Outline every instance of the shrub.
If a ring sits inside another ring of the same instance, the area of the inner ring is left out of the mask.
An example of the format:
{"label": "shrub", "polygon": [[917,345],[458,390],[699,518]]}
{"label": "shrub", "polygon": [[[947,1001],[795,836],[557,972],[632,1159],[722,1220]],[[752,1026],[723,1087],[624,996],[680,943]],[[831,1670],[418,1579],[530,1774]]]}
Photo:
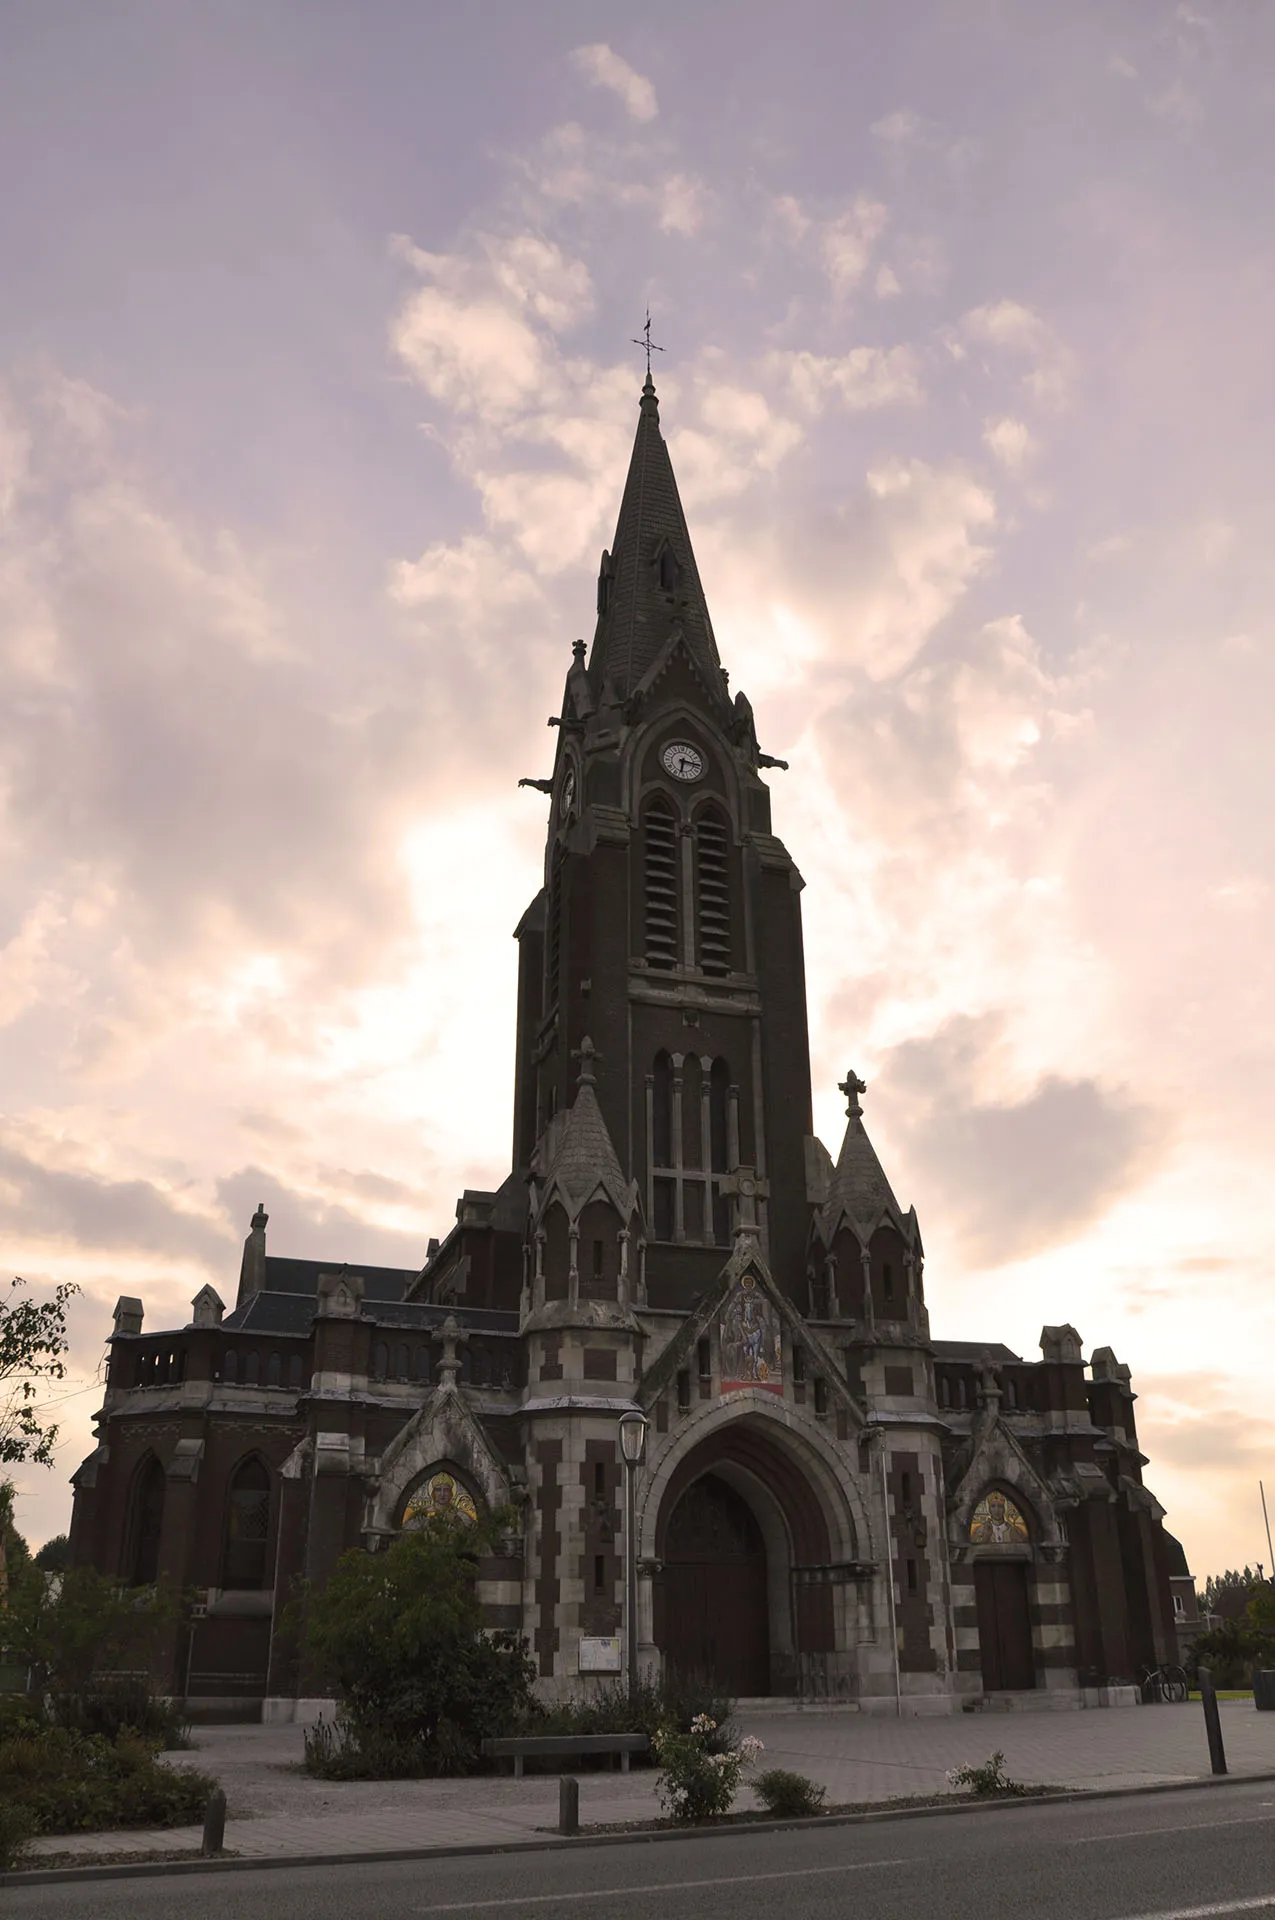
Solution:
{"label": "shrub", "polygon": [[718,1730],[709,1716],[697,1716],[686,1733],[667,1726],[656,1735],[655,1752],[661,1768],[660,1799],[667,1813],[676,1821],[688,1823],[710,1820],[730,1811],[743,1772],[763,1749],[760,1741],[749,1736],[733,1747],[715,1751],[710,1743]]}
{"label": "shrub", "polygon": [[26,1844],[34,1832],[34,1822],[25,1808],[0,1799],[0,1872],[10,1871],[22,1864],[26,1849]]}
{"label": "shrub", "polygon": [[116,1827],[180,1825],[200,1819],[214,1783],[208,1776],[163,1765],[156,1759],[154,1744],[132,1731],[123,1731],[113,1740],[46,1726],[34,1731],[12,1733],[0,1740],[0,1803],[25,1811],[37,1832],[62,1832]]}
{"label": "shrub", "polygon": [[779,1818],[797,1818],[813,1816],[823,1811],[826,1789],[800,1774],[782,1769],[774,1769],[761,1774],[753,1783],[754,1790],[770,1813]]}
{"label": "shrub", "polygon": [[383,1771],[443,1774],[463,1773],[477,1766],[482,1739],[512,1731],[527,1715],[535,1671],[519,1636],[484,1631],[475,1586],[476,1556],[497,1544],[510,1517],[498,1513],[477,1524],[442,1516],[420,1532],[404,1534],[380,1555],[353,1549],[342,1557],[324,1589],[311,1599],[305,1628],[310,1654],[341,1703],[337,1729],[307,1741],[307,1763],[317,1771],[339,1765],[343,1777],[383,1777]]}
{"label": "shrub", "polygon": [[54,1723],[71,1731],[102,1736],[111,1741],[127,1729],[141,1735],[159,1752],[190,1748],[190,1725],[180,1707],[172,1700],[152,1694],[144,1680],[123,1680],[87,1694],[67,1693],[49,1695],[49,1708]]}
{"label": "shrub", "polygon": [[697,1719],[712,1720],[715,1731],[705,1737],[708,1751],[728,1751],[735,1743],[733,1699],[718,1692],[711,1682],[699,1682],[673,1676],[660,1681],[640,1681],[631,1693],[624,1679],[604,1682],[588,1692],[547,1707],[531,1700],[524,1724],[526,1731],[561,1736],[629,1732],[644,1732],[653,1744],[664,1728],[687,1734]]}
{"label": "shrub", "polygon": [[998,1749],[982,1765],[970,1765],[951,1769],[947,1775],[948,1783],[955,1787],[964,1787],[978,1797],[1014,1796],[1027,1792],[1025,1788],[1008,1777],[1004,1769],[1004,1753]]}

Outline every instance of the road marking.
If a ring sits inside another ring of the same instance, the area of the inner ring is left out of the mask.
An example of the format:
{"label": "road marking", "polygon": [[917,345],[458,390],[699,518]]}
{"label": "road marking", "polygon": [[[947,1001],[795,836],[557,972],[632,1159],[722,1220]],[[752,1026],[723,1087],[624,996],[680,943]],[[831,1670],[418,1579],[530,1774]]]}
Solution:
{"label": "road marking", "polygon": [[467,1913],[514,1907],[565,1903],[569,1901],[619,1899],[631,1900],[635,1897],[671,1891],[678,1891],[843,1874],[910,1864],[901,1857],[830,1866],[646,1884],[641,1886],[619,1886],[433,1905],[416,1909],[422,1915]]}
{"label": "road marking", "polygon": [[1182,1909],[1164,1910],[1153,1913],[1126,1917],[1126,1920],[1212,1920],[1216,1917],[1263,1910],[1275,1907],[1275,1891],[1263,1896]]}
{"label": "road marking", "polygon": [[1102,1844],[1113,1841],[1145,1837],[1162,1837],[1194,1830],[1208,1830],[1242,1824],[1260,1824],[1267,1826],[1271,1825],[1256,1815],[1214,1821],[1190,1823],[1174,1823],[1157,1827],[1081,1836],[1063,1840],[1060,1844],[1069,1845]]}

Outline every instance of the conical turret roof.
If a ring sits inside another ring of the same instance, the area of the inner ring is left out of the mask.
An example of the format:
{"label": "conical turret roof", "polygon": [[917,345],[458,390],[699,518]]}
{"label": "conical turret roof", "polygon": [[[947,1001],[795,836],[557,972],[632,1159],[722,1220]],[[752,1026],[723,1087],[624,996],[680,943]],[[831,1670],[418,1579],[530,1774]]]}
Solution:
{"label": "conical turret roof", "polygon": [[842,1086],[847,1095],[847,1125],[840,1153],[829,1185],[828,1196],[823,1209],[823,1223],[826,1235],[830,1237],[843,1214],[860,1227],[870,1227],[884,1214],[890,1214],[901,1228],[906,1226],[907,1217],[901,1209],[865,1129],[858,1097],[866,1086],[851,1072]]}
{"label": "conical turret roof", "polygon": [[596,1095],[592,1061],[597,1056],[587,1036],[581,1047],[581,1071],[575,1098],[550,1140],[544,1201],[556,1187],[560,1192],[573,1216],[600,1187],[611,1198],[621,1216],[628,1219],[636,1203],[635,1189],[625,1179]]}
{"label": "conical turret roof", "polygon": [[649,373],[641,396],[638,426],[612,547],[603,557],[599,587],[599,616],[587,673],[596,699],[607,681],[621,699],[630,694],[679,628],[710,690],[727,704],[728,694],[668,449],[660,430],[657,395]]}

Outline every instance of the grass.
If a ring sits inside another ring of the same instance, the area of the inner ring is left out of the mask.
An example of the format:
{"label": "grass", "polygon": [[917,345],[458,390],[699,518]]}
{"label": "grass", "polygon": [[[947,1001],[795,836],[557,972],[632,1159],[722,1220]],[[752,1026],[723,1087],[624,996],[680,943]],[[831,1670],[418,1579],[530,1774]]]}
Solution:
{"label": "grass", "polygon": [[[1216,1698],[1220,1701],[1253,1700],[1253,1689],[1248,1689],[1216,1689]],[[1203,1699],[1199,1689],[1189,1692],[1188,1700],[1197,1702]]]}

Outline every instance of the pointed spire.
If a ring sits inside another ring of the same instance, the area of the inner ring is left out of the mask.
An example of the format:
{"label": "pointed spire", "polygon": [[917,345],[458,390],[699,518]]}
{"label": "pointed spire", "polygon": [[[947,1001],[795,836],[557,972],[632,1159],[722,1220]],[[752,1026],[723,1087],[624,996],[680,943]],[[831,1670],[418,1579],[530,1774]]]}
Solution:
{"label": "pointed spire", "polygon": [[712,628],[667,447],[660,430],[658,397],[649,370],[640,398],[638,426],[612,547],[603,557],[599,579],[598,620],[589,667],[589,679],[596,696],[607,680],[622,700],[632,692],[678,628],[710,689],[727,706],[729,702]]}
{"label": "pointed spire", "polygon": [[573,1055],[581,1062],[575,1099],[561,1119],[560,1129],[552,1146],[542,1204],[556,1187],[562,1194],[572,1215],[600,1188],[608,1194],[622,1217],[627,1219],[636,1206],[636,1189],[625,1179],[596,1094],[595,1064],[601,1057],[587,1035]]}
{"label": "pointed spire", "polygon": [[905,1218],[864,1127],[859,1096],[866,1091],[866,1083],[850,1071],[838,1088],[847,1096],[847,1126],[823,1211],[825,1231],[831,1235],[843,1214],[862,1227],[871,1226],[883,1212],[891,1212],[897,1223],[902,1224]]}

